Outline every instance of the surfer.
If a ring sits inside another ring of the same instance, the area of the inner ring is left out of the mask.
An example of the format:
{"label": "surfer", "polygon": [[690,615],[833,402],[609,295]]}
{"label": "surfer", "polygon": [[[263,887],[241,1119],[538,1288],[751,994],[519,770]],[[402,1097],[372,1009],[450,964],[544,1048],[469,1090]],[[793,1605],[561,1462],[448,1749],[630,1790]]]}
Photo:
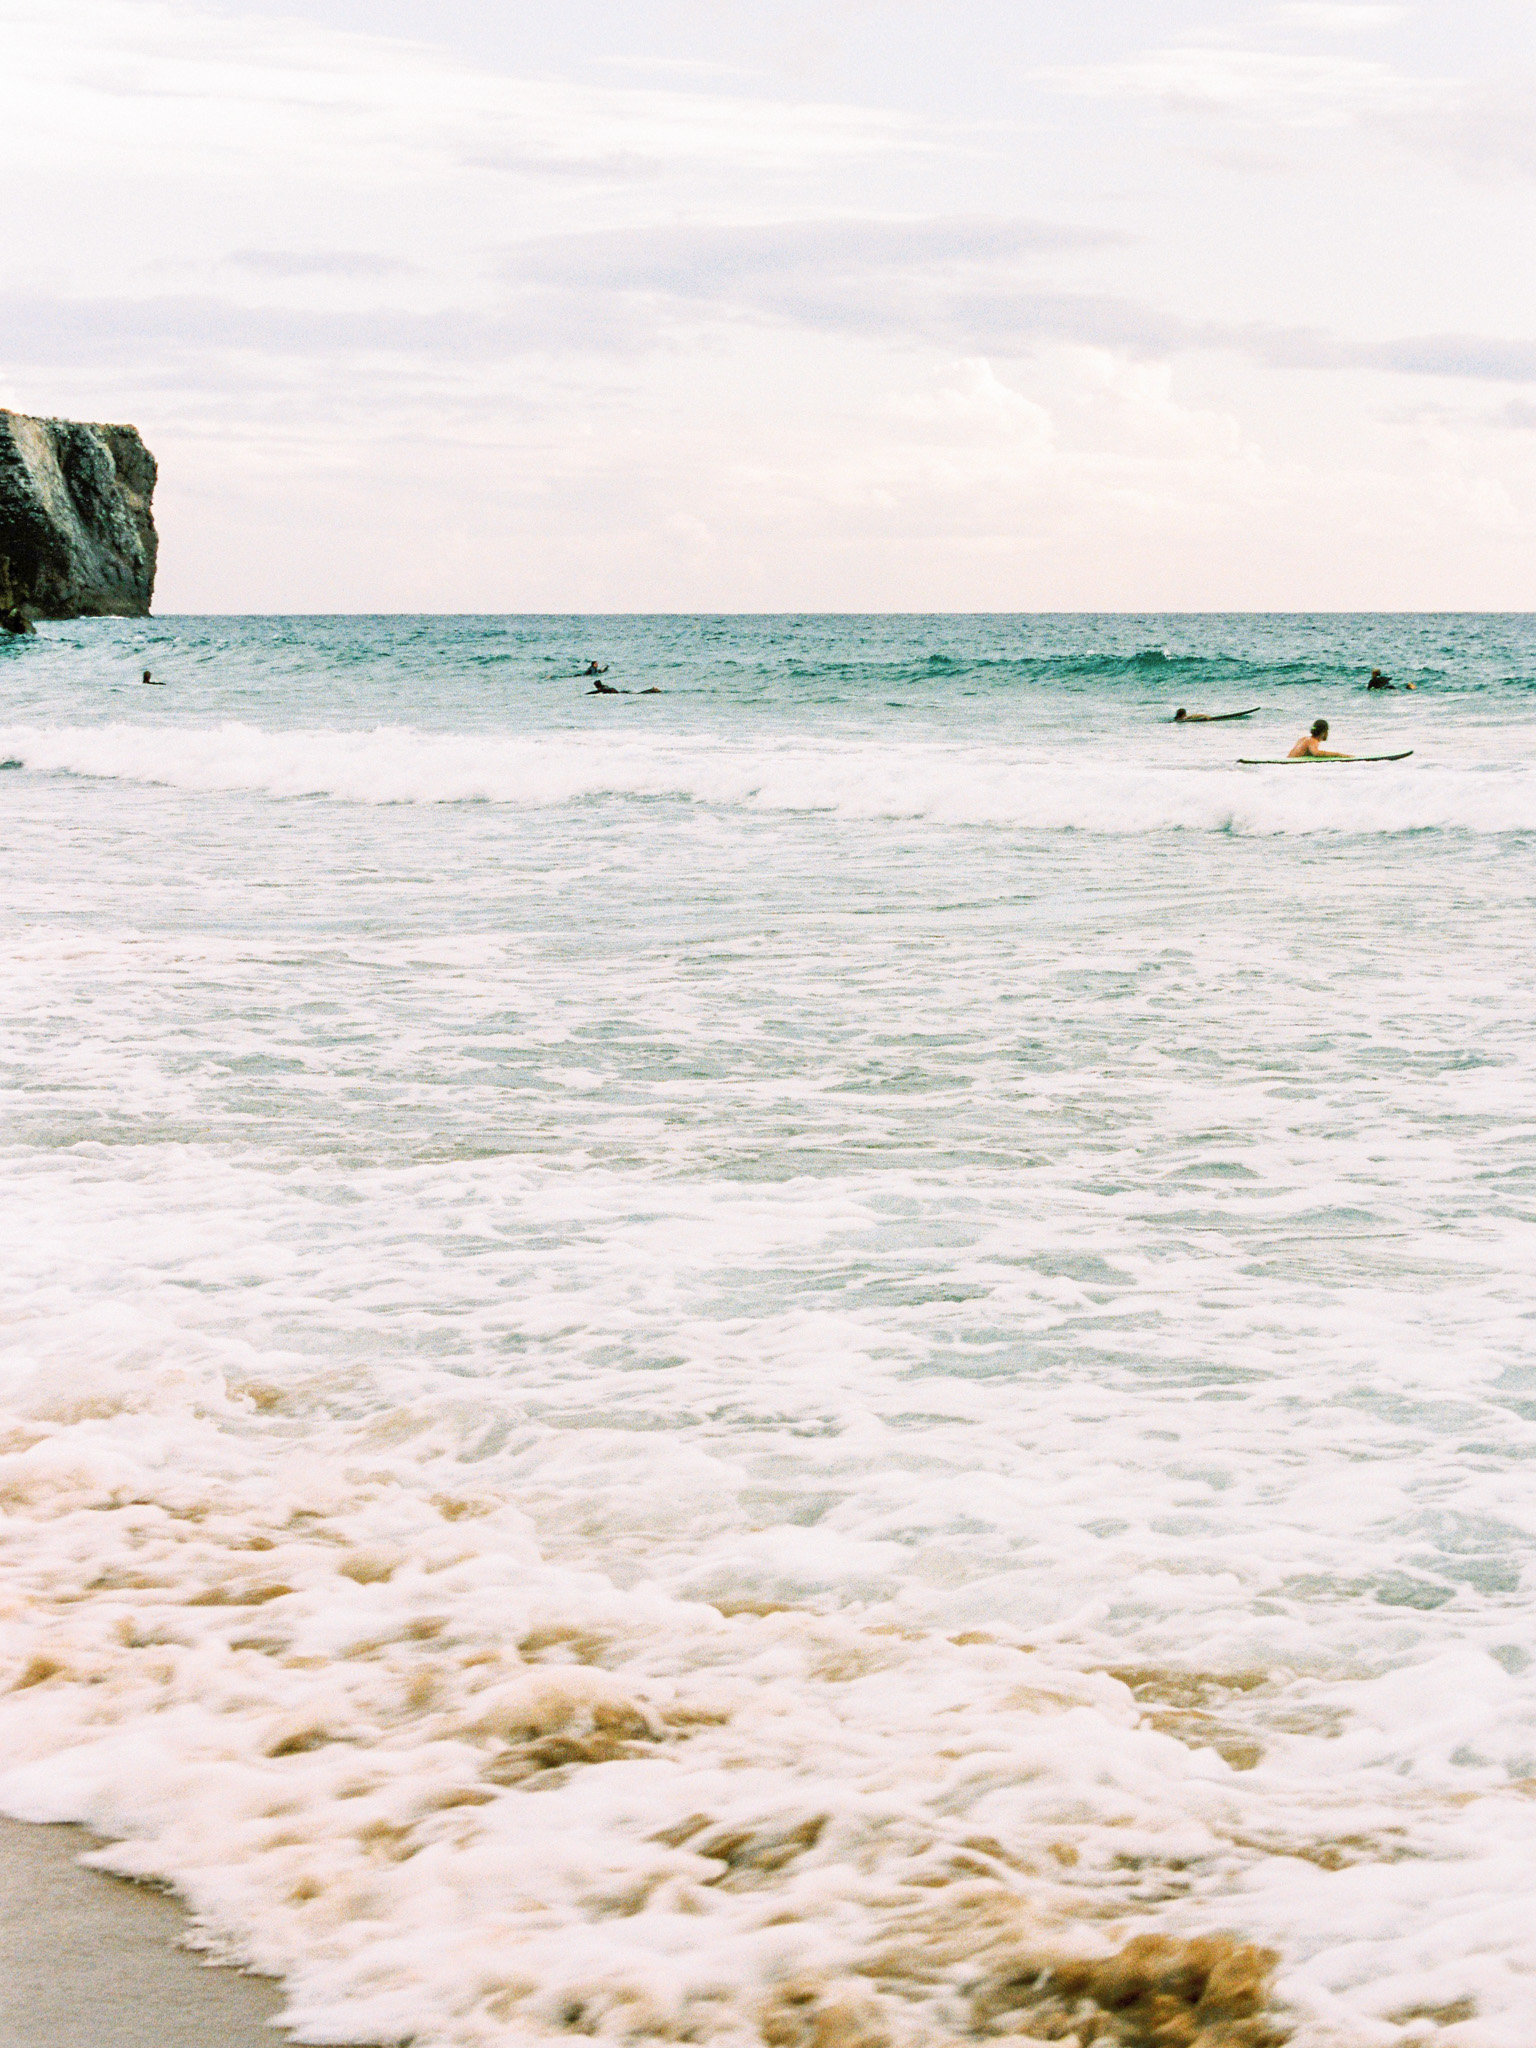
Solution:
{"label": "surfer", "polygon": [[598,665],[593,659],[582,673],[586,676],[595,678],[608,672],[608,664]]}
{"label": "surfer", "polygon": [[[1398,688],[1393,679],[1378,668],[1373,668],[1366,686],[1369,691],[1392,691]],[[1413,690],[1417,687],[1412,681],[1408,681],[1402,687],[1409,690]]]}
{"label": "surfer", "polygon": [[601,672],[590,668],[586,673],[593,678],[592,689],[588,694],[628,694],[628,692],[606,684],[600,678]]}
{"label": "surfer", "polygon": [[1314,758],[1327,759],[1353,759],[1349,755],[1327,749],[1323,744],[1329,735],[1329,723],[1324,719],[1317,719],[1313,724],[1309,734],[1299,739],[1289,752],[1288,759]]}
{"label": "surfer", "polygon": [[160,686],[152,675],[151,671],[147,668],[142,672],[141,681],[142,685]]}
{"label": "surfer", "polygon": [[1174,722],[1211,722],[1208,714],[1190,714],[1183,706],[1175,711]]}

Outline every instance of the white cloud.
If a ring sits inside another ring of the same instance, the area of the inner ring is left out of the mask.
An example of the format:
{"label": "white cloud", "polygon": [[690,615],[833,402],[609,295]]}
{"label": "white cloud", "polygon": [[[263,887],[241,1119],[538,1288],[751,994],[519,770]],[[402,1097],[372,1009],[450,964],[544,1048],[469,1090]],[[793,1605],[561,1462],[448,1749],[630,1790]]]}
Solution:
{"label": "white cloud", "polygon": [[395,276],[414,267],[399,258],[372,251],[326,250],[293,251],[244,249],[231,252],[227,260],[234,267],[265,276],[284,278],[322,277],[343,278]]}
{"label": "white cloud", "polygon": [[1153,101],[1173,111],[1225,114],[1255,123],[1300,128],[1340,127],[1370,116],[1417,114],[1450,104],[1454,89],[1441,81],[1410,76],[1383,62],[1340,55],[1302,55],[1212,46],[1153,50],[1126,61],[1039,69],[1032,74],[1037,82],[1056,91],[1086,97]]}
{"label": "white cloud", "polygon": [[[1197,505],[1219,482],[1222,493],[1247,492],[1261,455],[1232,415],[1179,400],[1169,366],[1130,363],[1102,349],[1048,349],[1030,366],[1011,366],[1006,376],[987,358],[963,359],[921,389],[896,394],[862,451],[863,489],[883,501],[961,498],[974,500],[969,529],[1027,532],[1039,507],[1085,515],[1108,498],[1162,517]],[[841,502],[854,496],[853,474],[845,458],[835,473]]]}
{"label": "white cloud", "polygon": [[508,275],[595,289],[650,290],[690,297],[723,297],[732,287],[765,281],[848,278],[883,272],[933,279],[989,269],[1053,251],[1104,247],[1125,240],[1123,236],[1046,221],[982,216],[953,216],[912,219],[843,216],[791,220],[670,223],[530,239],[508,253]]}
{"label": "white cloud", "polygon": [[[0,11],[10,131],[53,155],[110,152],[131,141],[152,158],[204,150],[215,167],[256,159],[281,183],[299,169],[290,152],[336,160],[366,151],[370,170],[477,163],[511,167],[649,161],[680,167],[774,168],[831,158],[861,160],[917,141],[917,123],[878,109],[770,99],[739,93],[513,76],[477,68],[428,43],[329,30],[296,18],[217,13],[184,0],[6,0]],[[61,129],[56,115],[67,106],[73,115]]]}
{"label": "white cloud", "polygon": [[[1536,177],[1536,76],[1512,63],[1499,77],[1465,78],[1420,71],[1353,54],[1280,51],[1215,44],[1147,50],[1120,61],[1041,68],[1031,74],[1036,83],[1053,93],[1089,100],[1140,102],[1170,113],[1230,124],[1247,141],[1353,133],[1369,146],[1386,143],[1403,158],[1439,159],[1482,176]],[[1339,31],[1385,25],[1403,9],[1298,5],[1281,9],[1282,24]],[[1248,157],[1244,169],[1280,168]]]}
{"label": "white cloud", "polygon": [[1439,153],[1465,170],[1485,178],[1515,177],[1522,180],[1536,177],[1536,77],[1517,73],[1496,83],[1480,83],[1447,95],[1429,117],[1398,137],[1403,146]]}
{"label": "white cloud", "polygon": [[1333,35],[1351,35],[1377,32],[1395,25],[1404,19],[1408,11],[1405,6],[1389,4],[1371,4],[1371,0],[1355,0],[1355,4],[1348,4],[1348,0],[1288,0],[1276,9],[1277,18],[1285,26]]}

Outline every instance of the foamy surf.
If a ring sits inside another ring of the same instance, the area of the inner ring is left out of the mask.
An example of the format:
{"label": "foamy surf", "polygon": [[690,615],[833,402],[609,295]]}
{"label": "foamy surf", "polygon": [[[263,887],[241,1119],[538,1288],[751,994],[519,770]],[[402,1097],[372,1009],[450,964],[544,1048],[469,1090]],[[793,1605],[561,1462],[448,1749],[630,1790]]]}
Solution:
{"label": "foamy surf", "polygon": [[[552,2037],[927,2044],[964,2037],[1147,2039],[1182,2012],[1200,2043],[1413,2041],[1404,2012],[1476,2006],[1482,2041],[1514,2041],[1523,2022],[1534,1845],[1517,1763],[1530,1734],[1529,1691],[1489,1654],[1501,1623],[1468,1615],[1436,1654],[1412,1605],[1339,1612],[1330,1636],[1297,1612],[1290,1580],[1326,1572],[1340,1542],[1333,1487],[1352,1482],[1347,1554],[1398,1569],[1377,1532],[1392,1500],[1361,1486],[1337,1406],[1299,1413],[1283,1379],[1256,1413],[1103,1387],[914,1374],[937,1295],[896,1321],[821,1315],[718,1324],[704,1305],[746,1262],[848,1258],[870,1202],[816,1187],[669,1189],[491,1162],[352,1182],[300,1174],[292,1186],[183,1150],[148,1177],[131,1155],[92,1147],[27,1175],[7,1203],[4,1617],[0,1808],[33,1820],[80,1820],[117,1839],[104,1866],[177,1886],[212,1951],[283,1976],[301,2039],[465,2044]],[[1015,1323],[1048,1334],[1104,1285],[1083,1240],[1111,1249],[1114,1229],[1004,1224],[1005,1204],[955,1263]],[[437,1271],[471,1347],[434,1369],[411,1326]],[[500,1279],[531,1375],[494,1372]],[[522,1251],[449,1280],[461,1229]],[[329,1297],[337,1315],[321,1357],[284,1340]],[[1434,1368],[1400,1355],[1394,1381],[1412,1399]],[[1200,1353],[1232,1304],[1186,1326]],[[1281,1429],[1293,1462],[1254,1464]]]}
{"label": "foamy surf", "polygon": [[[670,685],[643,705],[579,700],[561,622],[86,623],[9,651],[1,878],[11,934],[1,992],[0,1806],[103,1829],[113,1864],[178,1885],[214,1951],[278,1972],[304,2038],[482,2048],[595,2037],[771,2048],[941,2048],[960,2039],[1309,2048],[1525,2048],[1533,2033],[1532,1314],[1529,1140],[1536,1118],[1536,998],[1520,944],[1530,896],[1524,711],[1497,694],[1530,626],[1374,622],[1383,659],[1426,679],[1423,704],[1306,703],[1375,749],[1412,724],[1401,770],[1239,772],[1231,738],[1170,730],[1154,644],[1179,682],[1301,669],[1308,638],[1348,673],[1330,622],[716,622],[705,670],[687,621],[604,624],[622,675]],[[174,696],[135,695],[143,631]],[[1007,643],[1048,642],[1023,701]]]}
{"label": "foamy surf", "polygon": [[[142,1374],[131,1392],[108,1372],[42,1376],[16,1400],[0,1481],[11,1523],[2,1806],[24,1819],[81,1820],[119,1840],[101,1866],[174,1884],[197,1914],[204,1946],[285,1978],[299,2038],[465,2044],[550,2036],[817,2044],[939,2041],[962,2036],[1245,2044],[1404,2039],[1401,2020],[1370,2027],[1325,1971],[1277,1967],[1264,1945],[1345,1935],[1346,1974],[1370,1970],[1373,2004],[1399,2013],[1436,1992],[1422,1942],[1448,1911],[1482,1929],[1480,1962],[1440,1975],[1488,2014],[1519,2005],[1524,1937],[1504,1929],[1503,1886],[1530,1882],[1532,1852],[1517,1799],[1450,1800],[1357,1753],[1343,1779],[1304,1791],[1284,1766],[1266,1771],[1208,1708],[1264,1681],[1164,1675],[1164,1691],[1203,1703],[1162,1734],[1126,1683],[982,1630],[945,1638],[890,1618],[738,1611],[667,1599],[545,1564],[499,1485],[466,1486],[463,1466],[400,1429],[369,1427],[344,1465],[260,1417],[275,1404],[186,1367]],[[1127,1675],[1156,1701],[1156,1673]]]}
{"label": "foamy surf", "polygon": [[409,729],[275,731],[229,723],[190,731],[116,724],[62,728],[0,727],[0,751],[22,769],[206,793],[249,792],[286,800],[313,798],[368,805],[489,803],[537,809],[605,798],[673,801],[705,806],[1032,830],[1135,834],[1170,830],[1263,835],[1323,832],[1536,831],[1536,767],[1386,763],[1344,772],[1326,765],[1285,772],[1211,758],[1193,769],[1150,760],[1121,761],[1108,746],[1092,761],[945,745],[683,743],[645,736],[446,735]]}

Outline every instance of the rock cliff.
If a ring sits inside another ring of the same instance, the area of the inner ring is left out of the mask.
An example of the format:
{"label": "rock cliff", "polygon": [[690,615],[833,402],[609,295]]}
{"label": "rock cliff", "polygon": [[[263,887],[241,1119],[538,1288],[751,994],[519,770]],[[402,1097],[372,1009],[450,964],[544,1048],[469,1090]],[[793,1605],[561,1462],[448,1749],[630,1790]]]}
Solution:
{"label": "rock cliff", "polygon": [[34,418],[0,408],[0,628],[27,632],[34,617],[58,619],[88,615],[143,616],[150,610],[158,542],[150,510],[157,465],[134,427]]}

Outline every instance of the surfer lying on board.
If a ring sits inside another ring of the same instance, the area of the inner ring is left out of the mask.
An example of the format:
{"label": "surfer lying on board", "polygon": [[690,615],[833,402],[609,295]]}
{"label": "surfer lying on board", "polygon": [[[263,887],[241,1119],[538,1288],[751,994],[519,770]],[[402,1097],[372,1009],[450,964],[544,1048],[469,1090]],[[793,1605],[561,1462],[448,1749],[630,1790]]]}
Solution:
{"label": "surfer lying on board", "polygon": [[592,691],[588,694],[663,694],[659,686],[652,686],[637,692],[609,685],[594,677]]}
{"label": "surfer lying on board", "polygon": [[1209,715],[1196,713],[1191,715],[1185,708],[1181,707],[1176,710],[1174,717],[1174,722],[1210,722]]}
{"label": "surfer lying on board", "polygon": [[1299,739],[1289,752],[1288,758],[1352,759],[1349,755],[1327,749],[1322,743],[1327,739],[1329,732],[1328,721],[1319,718],[1313,724],[1309,734]]}
{"label": "surfer lying on board", "polygon": [[[1392,679],[1378,668],[1373,668],[1366,686],[1370,691],[1393,691],[1399,687]],[[1409,681],[1400,687],[1410,690],[1416,689],[1415,683]]]}

